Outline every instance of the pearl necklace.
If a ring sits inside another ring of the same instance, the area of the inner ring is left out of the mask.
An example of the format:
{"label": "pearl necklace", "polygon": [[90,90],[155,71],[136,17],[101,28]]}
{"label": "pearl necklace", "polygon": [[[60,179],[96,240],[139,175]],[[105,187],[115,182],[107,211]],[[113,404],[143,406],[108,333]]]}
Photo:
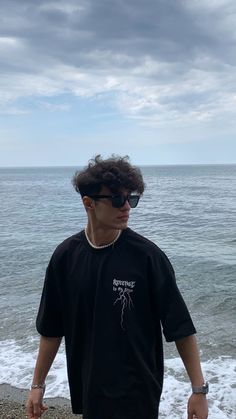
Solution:
{"label": "pearl necklace", "polygon": [[87,233],[87,229],[85,229],[85,235],[88,242],[92,248],[97,249],[103,249],[110,246],[115,245],[113,244],[117,241],[121,234],[121,230],[120,229],[117,235],[113,241],[105,245],[97,246],[92,243],[89,238]]}

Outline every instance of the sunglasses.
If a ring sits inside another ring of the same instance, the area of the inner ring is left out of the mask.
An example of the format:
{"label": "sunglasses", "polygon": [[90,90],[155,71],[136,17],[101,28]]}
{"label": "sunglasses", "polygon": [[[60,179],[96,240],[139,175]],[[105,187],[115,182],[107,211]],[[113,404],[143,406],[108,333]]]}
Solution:
{"label": "sunglasses", "polygon": [[127,200],[131,208],[135,208],[138,204],[140,197],[140,195],[133,195],[129,194],[125,196],[125,195],[120,194],[118,195],[87,195],[91,198],[95,200],[102,199],[106,198],[111,199],[112,207],[116,208],[120,208],[124,205]]}

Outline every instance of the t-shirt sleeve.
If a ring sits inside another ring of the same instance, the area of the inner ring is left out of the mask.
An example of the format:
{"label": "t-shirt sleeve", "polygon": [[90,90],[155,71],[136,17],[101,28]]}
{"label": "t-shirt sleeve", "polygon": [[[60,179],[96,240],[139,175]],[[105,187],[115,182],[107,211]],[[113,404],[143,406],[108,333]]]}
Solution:
{"label": "t-shirt sleeve", "polygon": [[59,289],[58,274],[57,276],[54,257],[52,257],[47,268],[45,278],[41,299],[37,317],[36,322],[36,328],[39,333],[43,336],[50,337],[60,337],[64,336],[63,319],[62,300]]}
{"label": "t-shirt sleeve", "polygon": [[167,342],[175,341],[182,338],[189,336],[196,333],[196,331],[187,307],[177,285],[174,270],[167,256],[163,252],[157,256],[153,262],[154,270],[152,274],[153,276],[154,298],[154,302],[153,302],[157,309],[158,315],[162,325],[164,335]]}

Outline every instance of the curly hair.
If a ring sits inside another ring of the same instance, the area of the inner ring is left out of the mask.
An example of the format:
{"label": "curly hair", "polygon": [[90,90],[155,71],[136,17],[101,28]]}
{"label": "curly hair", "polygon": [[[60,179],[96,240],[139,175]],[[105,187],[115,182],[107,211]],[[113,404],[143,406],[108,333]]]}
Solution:
{"label": "curly hair", "polygon": [[107,159],[102,159],[100,155],[96,155],[95,158],[90,160],[87,167],[86,167],[81,171],[76,172],[72,179],[72,183],[75,189],[82,197],[86,195],[96,194],[100,192],[102,186],[108,187],[113,194],[119,193],[122,188],[126,189],[131,192],[143,193],[145,187],[141,172],[139,168],[132,166],[129,162],[129,157],[127,156],[122,157],[113,155]]}

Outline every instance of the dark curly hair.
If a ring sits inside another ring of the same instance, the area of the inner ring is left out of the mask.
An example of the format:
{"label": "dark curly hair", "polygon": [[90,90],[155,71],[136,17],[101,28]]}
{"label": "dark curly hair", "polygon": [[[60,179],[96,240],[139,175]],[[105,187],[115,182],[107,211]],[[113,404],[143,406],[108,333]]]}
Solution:
{"label": "dark curly hair", "polygon": [[140,169],[131,165],[128,156],[123,157],[112,155],[109,159],[104,159],[98,154],[95,158],[90,160],[87,167],[86,167],[81,171],[77,171],[73,177],[72,183],[76,191],[81,194],[81,196],[96,194],[100,192],[102,186],[108,187],[113,194],[119,193],[122,188],[126,189],[131,192],[143,193],[145,187]]}

